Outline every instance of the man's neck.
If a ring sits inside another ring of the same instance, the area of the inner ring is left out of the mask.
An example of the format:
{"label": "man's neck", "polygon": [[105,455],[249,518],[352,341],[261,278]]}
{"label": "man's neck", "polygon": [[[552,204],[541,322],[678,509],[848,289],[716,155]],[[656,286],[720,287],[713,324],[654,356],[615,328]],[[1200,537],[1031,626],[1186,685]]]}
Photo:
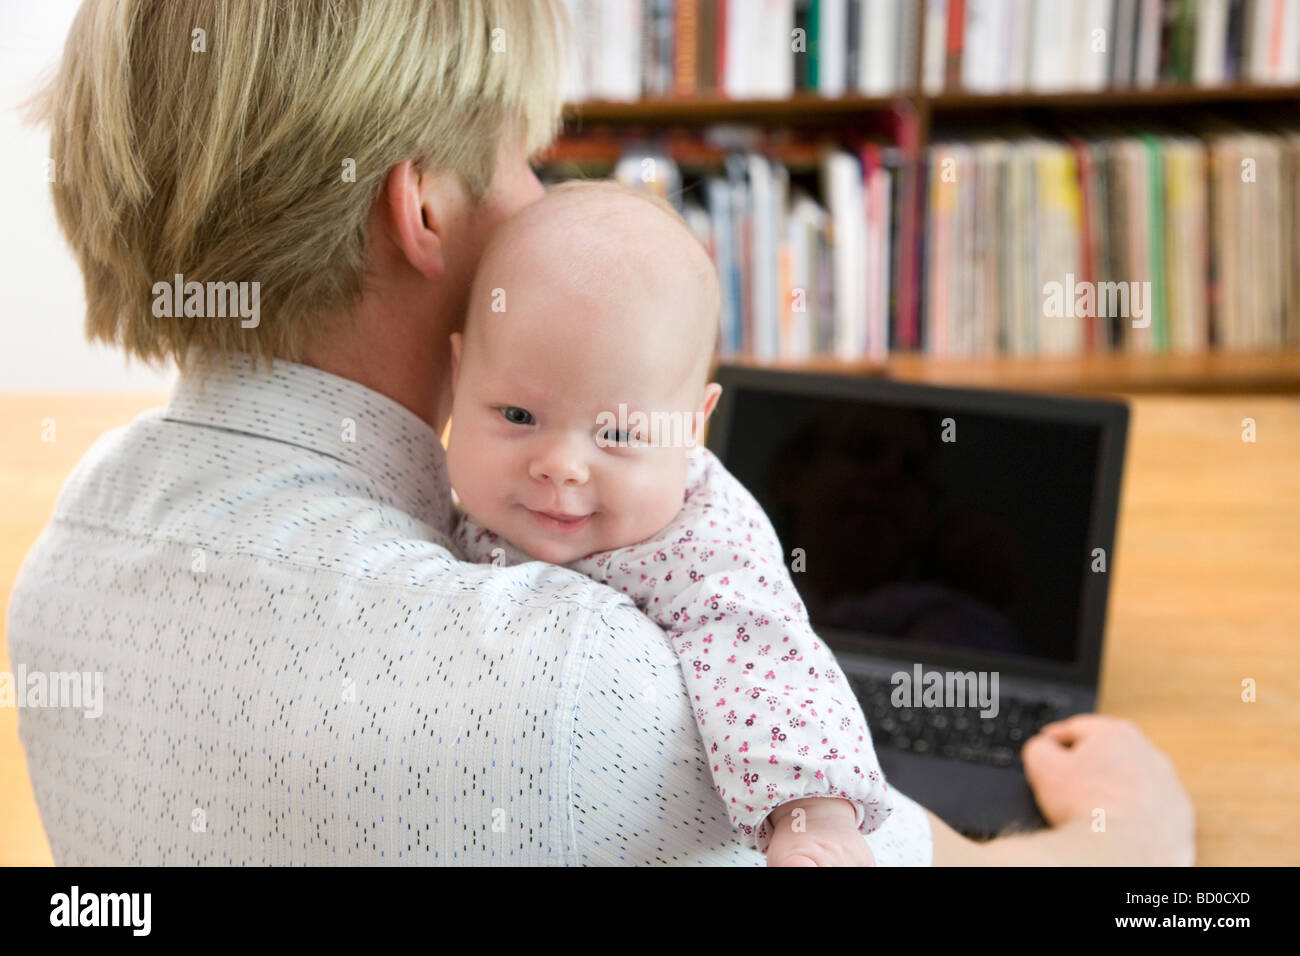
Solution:
{"label": "man's neck", "polygon": [[303,363],[358,383],[391,399],[406,408],[441,434],[450,415],[451,403],[450,345],[447,335],[434,334],[427,323],[398,320],[403,311],[395,308],[387,321],[381,319],[364,303],[354,322],[344,320],[334,324],[334,330],[308,347]]}

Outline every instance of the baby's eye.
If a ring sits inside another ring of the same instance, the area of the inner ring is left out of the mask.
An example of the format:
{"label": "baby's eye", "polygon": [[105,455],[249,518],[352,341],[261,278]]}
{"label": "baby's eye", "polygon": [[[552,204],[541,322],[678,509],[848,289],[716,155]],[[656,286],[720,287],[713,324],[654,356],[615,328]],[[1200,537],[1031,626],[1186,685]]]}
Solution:
{"label": "baby's eye", "polygon": [[642,447],[645,443],[641,430],[633,429],[626,431],[614,429],[606,429],[600,436],[602,443],[608,447],[629,448]]}
{"label": "baby's eye", "polygon": [[531,415],[527,410],[514,406],[507,406],[500,409],[503,416],[510,424],[525,425],[532,424],[533,420]]}

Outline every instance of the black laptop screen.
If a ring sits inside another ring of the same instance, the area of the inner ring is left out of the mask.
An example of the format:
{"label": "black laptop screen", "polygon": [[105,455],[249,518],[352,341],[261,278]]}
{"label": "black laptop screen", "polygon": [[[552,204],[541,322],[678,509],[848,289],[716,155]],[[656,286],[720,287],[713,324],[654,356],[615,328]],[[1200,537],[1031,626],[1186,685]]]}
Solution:
{"label": "black laptop screen", "polygon": [[1084,578],[1094,561],[1089,536],[1102,437],[1100,425],[762,391],[739,387],[721,459],[766,510],[784,547],[788,565],[815,627],[900,643],[899,655],[925,647],[1071,663],[1077,652]]}

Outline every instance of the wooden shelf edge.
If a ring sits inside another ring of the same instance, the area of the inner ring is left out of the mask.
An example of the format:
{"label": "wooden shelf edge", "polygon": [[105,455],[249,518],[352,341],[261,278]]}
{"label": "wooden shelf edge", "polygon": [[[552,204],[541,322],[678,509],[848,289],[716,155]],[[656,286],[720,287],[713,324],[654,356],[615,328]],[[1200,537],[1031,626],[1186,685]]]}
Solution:
{"label": "wooden shelf edge", "polygon": [[906,93],[881,97],[848,96],[828,97],[805,93],[782,99],[735,99],[713,95],[647,98],[633,101],[587,101],[564,104],[565,121],[608,122],[680,122],[751,119],[783,119],[874,112],[888,112],[909,101],[910,95]]}
{"label": "wooden shelf edge", "polygon": [[838,360],[824,356],[804,361],[762,362],[748,355],[721,359],[720,363],[842,375],[883,376],[899,381],[946,386],[1034,392],[1093,393],[1182,392],[1193,393],[1300,393],[1300,349],[1275,352],[1211,352],[1192,354],[1119,354],[1072,357],[997,357],[973,359],[940,359],[918,354],[897,354],[882,362]]}
{"label": "wooden shelf edge", "polygon": [[1300,85],[1232,85],[1207,87],[1162,85],[1088,91],[985,93],[952,90],[935,94],[901,91],[888,95],[827,97],[804,92],[782,99],[734,99],[714,94],[652,97],[629,101],[592,100],[566,103],[563,114],[568,122],[616,123],[655,122],[682,123],[753,119],[789,121],[839,115],[890,112],[907,106],[939,115],[981,110],[1133,108],[1163,105],[1206,105],[1294,100],[1300,105]]}
{"label": "wooden shelf edge", "polygon": [[933,95],[925,98],[931,110],[937,113],[969,110],[1042,108],[1053,109],[1135,107],[1172,104],[1189,105],[1208,105],[1228,103],[1266,102],[1291,99],[1300,100],[1300,87],[1284,85],[1270,86],[1246,86],[1190,87],[1175,85],[1152,86],[1092,91],[1063,91],[1055,93],[1026,92],[987,94],[956,91]]}

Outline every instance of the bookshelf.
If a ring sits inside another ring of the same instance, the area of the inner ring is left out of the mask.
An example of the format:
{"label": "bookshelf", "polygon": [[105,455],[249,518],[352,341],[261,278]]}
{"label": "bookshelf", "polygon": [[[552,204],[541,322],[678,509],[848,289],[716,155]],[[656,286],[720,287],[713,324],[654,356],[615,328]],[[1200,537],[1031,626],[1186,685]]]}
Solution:
{"label": "bookshelf", "polygon": [[[1134,90],[1045,94],[908,93],[890,97],[825,97],[803,93],[783,100],[734,100],[721,96],[661,97],[632,102],[589,101],[566,106],[566,128],[576,130],[588,123],[611,127],[689,127],[728,122],[758,122],[778,129],[811,123],[858,125],[878,123],[884,115],[906,110],[917,116],[920,139],[914,146],[918,152],[926,146],[935,117],[1004,113],[1018,115],[1030,109],[1060,116],[1083,111],[1136,112],[1157,107],[1201,107],[1262,105],[1300,116],[1300,86],[1233,86],[1210,88],[1179,86]],[[842,361],[828,355],[801,361],[758,362],[752,355],[737,355],[728,362],[838,374],[881,375],[916,383],[1072,393],[1145,392],[1243,393],[1300,393],[1300,349],[1277,352],[1207,352],[1187,355],[1122,353],[1066,357],[939,359],[916,353],[894,354],[883,362]]]}
{"label": "bookshelf", "polygon": [[847,375],[878,376],[919,384],[1017,391],[1080,394],[1156,393],[1263,394],[1300,392],[1300,349],[1282,352],[1167,354],[1146,355],[1126,353],[1064,357],[1023,357],[1003,356],[974,359],[941,359],[914,353],[895,354],[882,362],[844,362],[828,356],[799,361],[760,362],[751,355],[740,355],[726,361],[732,364]]}
{"label": "bookshelf", "polygon": [[[918,3],[904,31],[914,48],[898,60],[903,89],[881,95],[829,95],[801,89],[781,98],[734,97],[703,85],[695,92],[662,93],[629,100],[582,99],[565,106],[565,130],[572,142],[558,146],[563,158],[613,166],[623,139],[656,142],[670,159],[721,166],[721,150],[687,145],[708,127],[731,125],[755,128],[774,143],[772,158],[789,165],[802,159],[788,140],[869,136],[892,145],[907,159],[895,174],[901,178],[898,235],[893,255],[911,256],[927,235],[925,156],[934,144],[968,139],[990,129],[1023,125],[1051,131],[1075,131],[1089,124],[1180,132],[1197,128],[1184,119],[1218,117],[1264,125],[1300,121],[1300,88],[1294,77],[1248,80],[1244,64],[1225,69],[1226,77],[1203,85],[1169,81],[1167,51],[1156,50],[1157,82],[1137,80],[1141,53],[1134,46],[1129,84],[1057,91],[975,92],[963,87],[961,69],[954,75],[950,61],[937,86],[926,74],[927,22]],[[827,354],[804,360],[766,360],[767,366],[857,375],[881,375],[921,383],[1064,392],[1300,392],[1300,347],[1294,344],[1281,351],[1255,351],[1251,342],[1200,352],[1102,348],[1068,356],[948,358],[929,355],[900,340],[902,347],[882,359],[844,361]],[[912,284],[899,283],[894,293],[909,300],[897,308],[918,315],[926,295],[919,251]],[[721,359],[736,364],[761,364],[750,352]],[[1014,0],[986,0],[983,8],[1014,6]],[[1125,0],[1102,0],[1099,6],[1118,11]],[[1196,70],[1196,51],[1187,48],[1187,68]],[[1156,25],[1156,34],[1175,29],[1174,20]],[[959,0],[945,0],[940,6],[960,11]],[[709,0],[690,0],[700,11],[712,6]],[[1165,7],[1178,8],[1183,0],[1163,0]],[[1253,28],[1264,37],[1263,22]],[[796,12],[807,5],[793,0]]]}

